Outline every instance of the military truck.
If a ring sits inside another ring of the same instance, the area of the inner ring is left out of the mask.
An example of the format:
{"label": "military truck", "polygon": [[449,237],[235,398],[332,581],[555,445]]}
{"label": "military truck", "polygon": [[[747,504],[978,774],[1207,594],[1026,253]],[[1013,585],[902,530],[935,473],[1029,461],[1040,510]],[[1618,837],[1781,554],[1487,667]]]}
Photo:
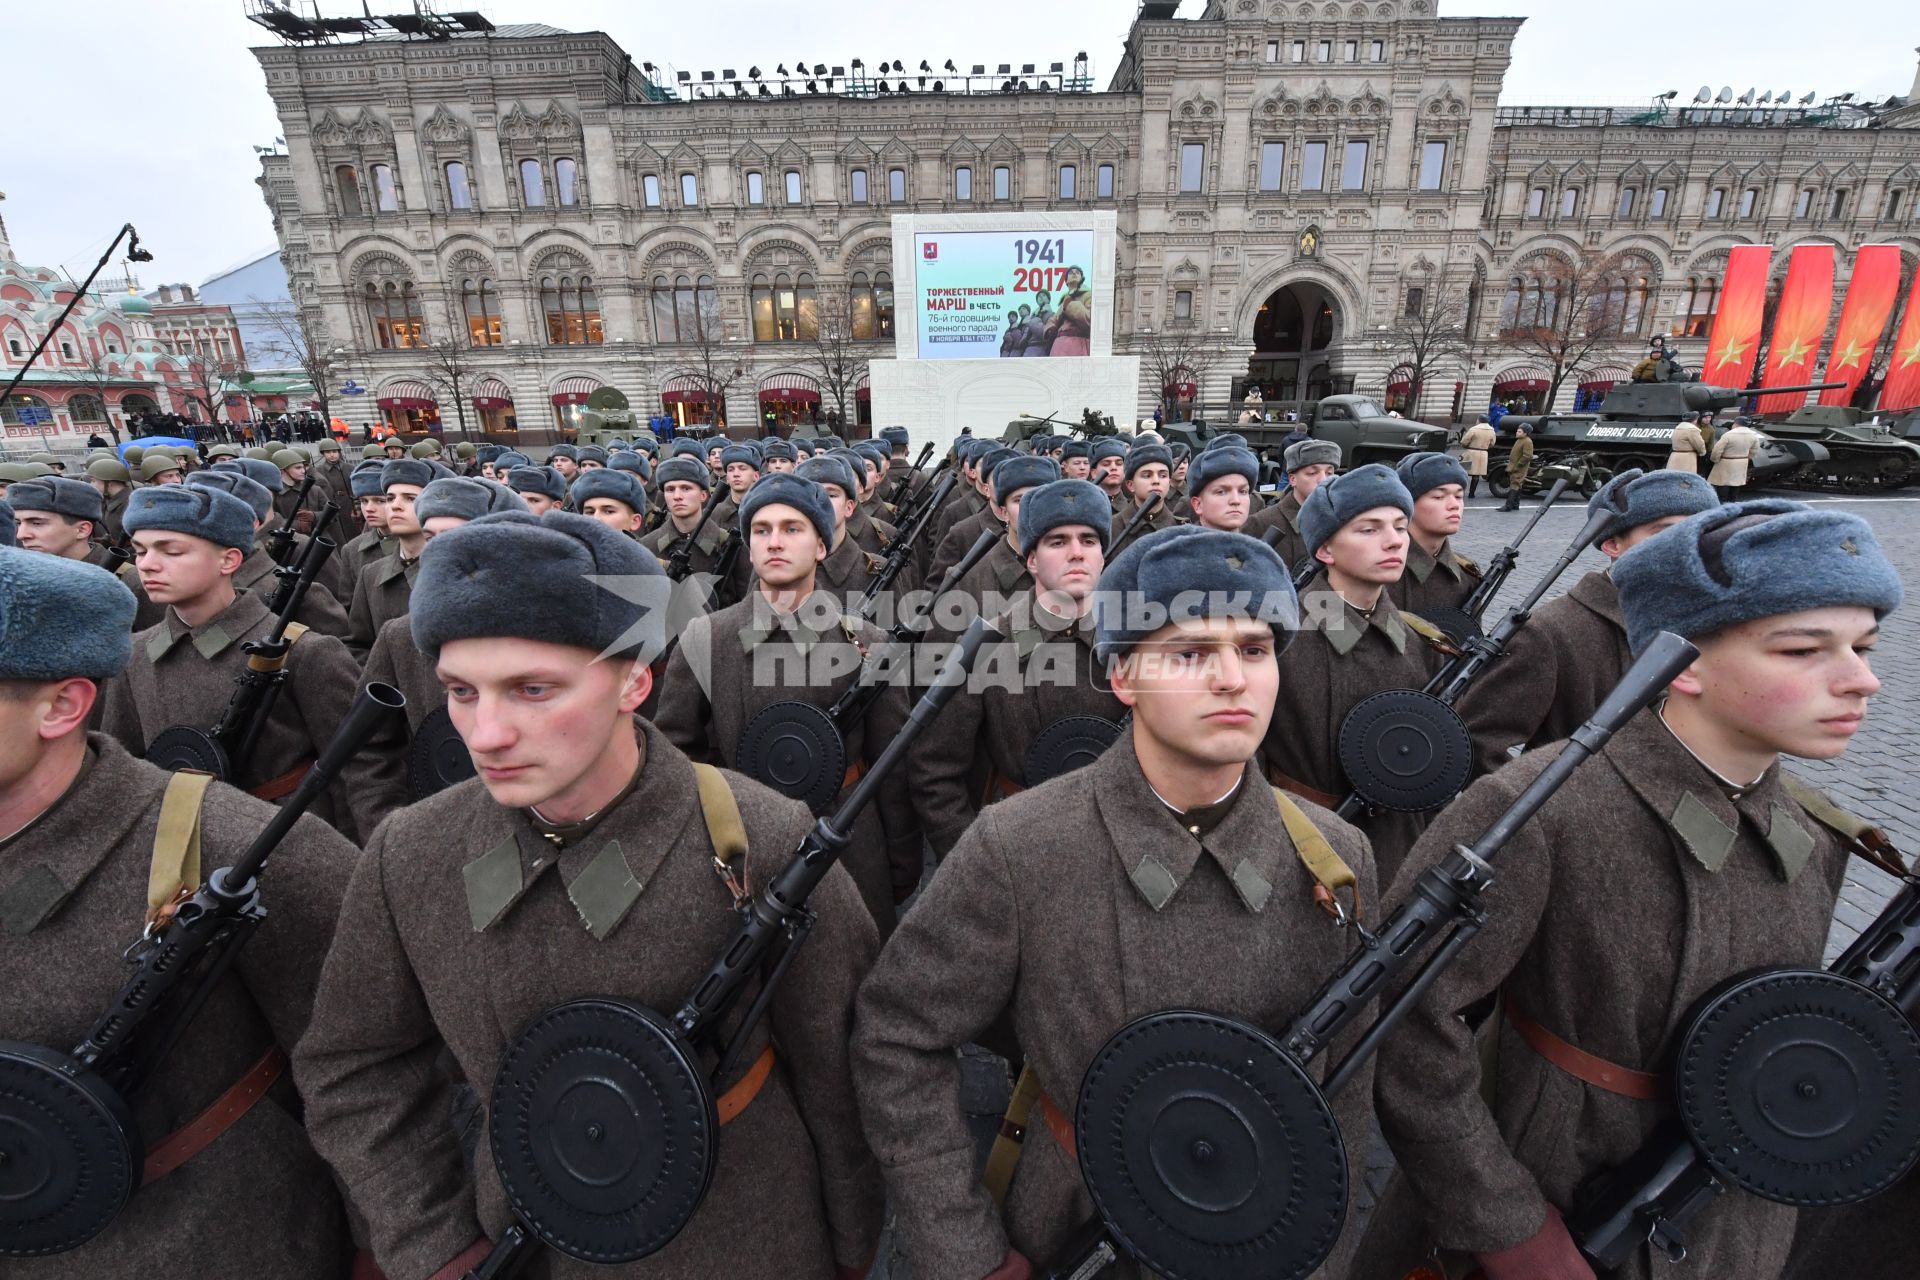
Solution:
{"label": "military truck", "polygon": [[1160,432],[1168,440],[1186,442],[1196,453],[1214,436],[1231,433],[1241,435],[1264,460],[1263,483],[1278,477],[1285,437],[1302,427],[1314,438],[1339,444],[1342,470],[1373,462],[1393,465],[1408,454],[1425,451],[1446,452],[1449,442],[1449,430],[1385,413],[1371,397],[1344,394],[1301,403],[1299,423],[1167,423]]}
{"label": "military truck", "polygon": [[1920,447],[1876,414],[1849,406],[1806,405],[1779,419],[1756,424],[1771,437],[1782,442],[1817,443],[1829,454],[1824,461],[1809,461],[1786,482],[1793,488],[1850,491],[1902,488],[1920,479]]}
{"label": "military truck", "polygon": [[[1488,479],[1496,497],[1507,493],[1505,458],[1521,422],[1532,423],[1536,469],[1573,455],[1594,454],[1603,466],[1615,472],[1637,467],[1650,470],[1662,467],[1670,450],[1672,431],[1682,420],[1691,420],[1701,413],[1731,409],[1763,393],[1690,381],[1617,383],[1610,389],[1597,412],[1572,414],[1508,415],[1501,419]],[[1813,438],[1774,439],[1769,436],[1758,446],[1750,466],[1750,482],[1756,485],[1783,485],[1813,474],[1830,460],[1827,448]],[[1814,384],[1768,389],[1766,393],[1824,390],[1841,384]],[[1762,424],[1763,434],[1773,429]]]}

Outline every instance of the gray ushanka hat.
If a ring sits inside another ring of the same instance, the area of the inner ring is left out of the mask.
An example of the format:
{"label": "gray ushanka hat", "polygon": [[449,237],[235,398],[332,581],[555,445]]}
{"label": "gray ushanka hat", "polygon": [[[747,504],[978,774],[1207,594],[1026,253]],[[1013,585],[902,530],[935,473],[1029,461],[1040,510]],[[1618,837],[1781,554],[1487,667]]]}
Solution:
{"label": "gray ushanka hat", "polygon": [[570,504],[574,510],[583,509],[586,502],[594,498],[611,499],[625,504],[636,514],[644,515],[647,508],[645,488],[639,477],[630,471],[608,468],[585,471],[573,481],[569,492]]}
{"label": "gray ushanka hat", "polygon": [[1590,517],[1605,509],[1615,514],[1597,537],[1598,542],[1623,535],[1640,526],[1672,515],[1691,516],[1718,506],[1719,500],[1706,478],[1696,474],[1662,469],[1650,472],[1635,468],[1620,472],[1599,489],[1586,506]]}
{"label": "gray ushanka hat", "polygon": [[1160,530],[1137,540],[1106,566],[1093,601],[1098,655],[1110,663],[1165,624],[1224,616],[1244,617],[1271,625],[1283,646],[1299,623],[1298,600],[1285,565],[1274,550],[1261,541],[1242,534],[1185,525]]}
{"label": "gray ushanka hat", "polygon": [[1375,462],[1329,478],[1300,506],[1299,526],[1309,554],[1313,553],[1344,526],[1365,512],[1383,507],[1392,507],[1411,517],[1413,498],[1393,470]]}
{"label": "gray ushanka hat", "polygon": [[845,460],[830,453],[825,453],[808,459],[797,465],[791,474],[815,483],[836,485],[845,497],[850,499],[857,498],[858,492],[850,465]]}
{"label": "gray ushanka hat", "polygon": [[1236,447],[1218,448],[1210,447],[1191,459],[1188,470],[1187,487],[1189,496],[1199,496],[1210,483],[1235,474],[1245,477],[1250,490],[1258,485],[1259,463],[1250,449]]}
{"label": "gray ushanka hat", "polygon": [[37,511],[55,514],[72,519],[100,523],[103,513],[103,498],[89,482],[57,476],[46,476],[35,479],[17,482],[9,487],[7,497],[15,511]]}
{"label": "gray ushanka hat", "polygon": [[700,458],[680,454],[669,458],[658,465],[654,474],[660,487],[675,481],[695,484],[704,490],[711,490],[714,480],[713,473]]}
{"label": "gray ushanka hat", "polygon": [[[132,626],[136,604],[133,593],[110,572],[85,562],[6,546],[0,548],[0,680],[49,681],[80,677],[102,681],[125,670],[132,654]],[[11,524],[0,513],[0,526]]]}
{"label": "gray ushanka hat", "polygon": [[514,467],[507,474],[506,486],[519,494],[537,494],[557,503],[565,502],[567,494],[567,483],[554,468],[543,466]]}
{"label": "gray ushanka hat", "polygon": [[1060,478],[1060,469],[1057,461],[1049,456],[1017,455],[1013,459],[1002,460],[995,468],[991,476],[994,502],[998,506],[1004,506],[1012,495],[1022,490],[1049,483]]}
{"label": "gray ushanka hat", "polygon": [[220,489],[245,502],[253,512],[256,522],[263,525],[271,518],[273,497],[270,491],[237,470],[222,467],[197,471],[183,482],[189,486]]}
{"label": "gray ushanka hat", "polygon": [[453,477],[434,480],[425,487],[415,500],[415,517],[421,524],[432,518],[451,517],[469,521],[503,511],[529,511],[520,495],[507,486],[480,478]]}
{"label": "gray ushanka hat", "polygon": [[358,463],[349,475],[349,484],[352,497],[356,499],[381,496],[384,492],[382,477],[385,463],[378,461],[366,460]]}
{"label": "gray ushanka hat", "polygon": [[1430,490],[1449,484],[1457,484],[1464,490],[1468,482],[1468,474],[1459,461],[1447,454],[1429,451],[1419,451],[1402,458],[1395,466],[1395,473],[1415,500]]}
{"label": "gray ushanka hat", "polygon": [[423,489],[435,479],[436,475],[430,463],[422,459],[410,458],[393,459],[386,463],[382,473],[382,485],[383,491],[396,484],[413,485]]}
{"label": "gray ushanka hat", "polygon": [[743,537],[748,535],[754,515],[765,506],[776,504],[789,506],[801,512],[814,526],[823,544],[831,547],[836,526],[835,512],[824,488],[813,481],[802,477],[796,472],[776,472],[763,477],[748,490],[740,505],[737,518]]}
{"label": "gray ushanka hat", "polygon": [[1341,461],[1341,452],[1337,443],[1313,439],[1297,441],[1285,449],[1283,455],[1283,467],[1288,473],[1310,465],[1330,465],[1337,468]]}
{"label": "gray ushanka hat", "polygon": [[1022,556],[1030,555],[1047,533],[1065,526],[1082,525],[1093,529],[1098,535],[1103,551],[1110,545],[1112,529],[1112,505],[1106,494],[1096,485],[1084,479],[1058,479],[1043,484],[1025,494],[1021,502],[1018,523]]}
{"label": "gray ushanka hat", "polygon": [[248,552],[253,544],[255,529],[253,510],[243,500],[219,489],[183,485],[146,486],[131,493],[121,524],[129,534],[147,530],[164,530],[200,537],[221,546]]}
{"label": "gray ushanka hat", "polygon": [[1173,462],[1170,449],[1161,444],[1136,445],[1127,455],[1123,476],[1129,483],[1139,469],[1147,465],[1158,463],[1166,466],[1171,473]]}

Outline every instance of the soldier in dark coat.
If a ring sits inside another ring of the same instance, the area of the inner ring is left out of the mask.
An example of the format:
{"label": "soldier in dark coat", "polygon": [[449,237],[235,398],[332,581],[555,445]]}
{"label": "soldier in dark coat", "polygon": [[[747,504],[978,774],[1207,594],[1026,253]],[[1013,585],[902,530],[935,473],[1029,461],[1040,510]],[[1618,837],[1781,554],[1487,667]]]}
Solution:
{"label": "soldier in dark coat", "polygon": [[[3,1268],[9,1279],[143,1280],[156,1274],[337,1280],[346,1275],[352,1250],[344,1206],[325,1165],[308,1143],[284,1053],[302,1034],[344,886],[358,856],[352,844],[314,818],[302,817],[281,843],[261,886],[268,917],[213,988],[179,1043],[131,1097],[133,1116],[149,1144],[181,1150],[180,1131],[219,1103],[229,1118],[204,1141],[186,1140],[187,1162],[152,1178],[103,1232],[75,1250],[45,1258],[9,1258]],[[0,869],[0,1035],[64,1051],[80,1041],[109,1007],[130,974],[124,955],[150,905],[150,883],[162,801],[173,776],[128,754],[112,737],[84,731],[101,686],[129,662],[132,600],[104,571],[64,559],[0,549],[0,737],[7,745],[0,776]],[[274,816],[272,807],[215,781],[200,803],[199,865],[207,871],[233,864]]]}
{"label": "soldier in dark coat", "polygon": [[[195,486],[152,486],[136,493],[126,518],[144,585],[153,600],[167,609],[161,622],[135,636],[133,663],[106,687],[99,728],[141,756],[156,734],[178,724],[207,731],[220,721],[248,659],[242,644],[268,636],[275,623],[259,593],[235,591],[233,579],[253,538],[253,511],[226,491]],[[276,803],[291,794],[350,709],[359,685],[359,669],[338,638],[315,632],[299,637],[287,652],[285,684],[259,732],[251,758],[232,760],[240,785],[259,798]],[[386,813],[405,801],[397,728],[380,732],[343,769],[337,782],[315,802],[312,812],[351,838],[368,834]]]}
{"label": "soldier in dark coat", "polygon": [[357,522],[356,502],[351,487],[349,470],[345,464],[343,449],[339,442],[330,437],[326,437],[315,444],[316,460],[312,465],[318,480],[316,491],[325,488],[325,498],[339,506],[342,513],[342,529],[346,530]]}
{"label": "soldier in dark coat", "polygon": [[[1392,471],[1381,464],[1369,464],[1320,484],[1301,511],[1305,544],[1321,567],[1301,591],[1302,625],[1282,660],[1286,673],[1262,751],[1271,782],[1327,807],[1336,807],[1351,789],[1339,755],[1339,729],[1356,702],[1385,689],[1422,687],[1445,660],[1434,644],[1439,633],[1394,606],[1388,592],[1405,566],[1411,498]],[[1360,820],[1384,875],[1396,868],[1423,826],[1423,816],[1382,811]]]}
{"label": "soldier in dark coat", "polygon": [[102,536],[96,539],[105,541],[114,546],[125,547],[126,537],[120,521],[133,486],[132,476],[126,464],[118,458],[102,457],[88,462],[85,475],[103,498]]}
{"label": "soldier in dark coat", "polygon": [[[858,488],[850,467],[843,458],[830,454],[813,457],[792,472],[823,487],[833,511],[835,523],[832,545],[816,569],[816,588],[830,594],[843,609],[854,610],[884,566],[886,560],[856,539],[853,532],[856,519],[865,519],[851,494]],[[910,563],[895,580],[891,590],[897,595],[913,588],[913,571]]]}
{"label": "soldier in dark coat", "polygon": [[[1671,1085],[1660,1075],[1675,1030],[1701,995],[1740,972],[1773,965],[1818,966],[1847,861],[1842,842],[1805,804],[1812,791],[1782,774],[1781,755],[1831,760],[1843,752],[1879,686],[1868,662],[1883,617],[1900,603],[1900,584],[1864,519],[1772,500],[1710,510],[1633,548],[1613,568],[1632,652],[1639,653],[1664,629],[1694,640],[1701,652],[1656,705],[1640,714],[1563,786],[1500,854],[1487,927],[1429,989],[1380,1054],[1378,1095],[1383,1123],[1417,1212],[1376,1215],[1381,1232],[1420,1223],[1439,1246],[1474,1256],[1489,1280],[1591,1280],[1560,1216],[1584,1185],[1628,1157],[1671,1112]],[[1734,1191],[1709,1206],[1688,1230],[1684,1275],[1779,1280],[1795,1230],[1795,1209]],[[1558,754],[1549,746],[1476,783],[1420,840],[1389,897],[1408,893],[1414,876],[1481,832]],[[1481,1052],[1461,1012],[1503,991],[1497,1049],[1498,1093],[1491,1111],[1481,1092]],[[1645,1244],[1616,1275],[1633,1280],[1682,1274]]]}
{"label": "soldier in dark coat", "polygon": [[[1341,961],[1349,939],[1314,902],[1316,885],[1254,760],[1281,675],[1276,630],[1290,626],[1296,604],[1283,567],[1267,548],[1240,535],[1184,528],[1149,536],[1105,570],[1096,604],[1099,649],[1117,696],[1133,710],[1132,730],[1092,765],[990,806],[967,831],[902,924],[860,995],[854,1053],[865,1128],[885,1168],[898,1224],[916,1275],[1021,1279],[1056,1255],[1093,1207],[1076,1163],[1070,1124],[1087,1064],[1110,1036],[1136,1017],[1168,1008],[1204,1008],[1278,1029]],[[1008,1017],[1045,1097],[1030,1121],[1003,1213],[980,1187],[959,1099],[955,1050]],[[1296,805],[1354,873],[1361,901],[1372,902],[1373,867],[1365,839],[1327,812]],[[1189,589],[1211,603],[1202,615],[1142,632],[1146,608],[1128,617],[1127,599],[1163,608]],[[1362,1135],[1370,1122],[1370,1083],[1358,1078],[1336,1105],[1344,1129]]]}
{"label": "soldier in dark coat", "polygon": [[936,529],[937,541],[927,568],[926,581],[937,583],[949,567],[960,560],[980,534],[988,529],[1005,530],[1005,514],[994,509],[994,472],[1001,463],[1028,456],[1007,448],[994,446],[979,455],[977,464],[970,473],[971,482],[978,491],[979,506],[960,514],[951,503],[946,511],[955,516],[943,529]]}
{"label": "soldier in dark coat", "polygon": [[[668,662],[655,719],[661,733],[692,758],[756,776],[757,763],[739,757],[743,731],[760,711],[781,701],[802,700],[825,709],[833,705],[884,643],[885,633],[844,613],[839,599],[817,590],[817,571],[836,526],[824,488],[797,473],[762,480],[741,510],[749,531],[757,584],[748,599],[690,622]],[[917,885],[922,865],[920,827],[906,790],[894,786],[860,815],[842,860],[883,935],[891,931],[895,906]],[[839,791],[841,800],[898,731],[909,709],[906,685],[880,671],[885,687],[866,714],[842,726],[847,772]],[[806,467],[839,460],[815,458]]]}
{"label": "soldier in dark coat", "polygon": [[1301,506],[1318,486],[1337,473],[1341,457],[1337,443],[1307,438],[1288,445],[1283,455],[1287,487],[1281,497],[1253,514],[1243,531],[1252,536],[1265,538],[1271,529],[1278,528],[1281,532],[1271,544],[1290,568],[1297,568],[1309,555],[1299,524]]}
{"label": "soldier in dark coat", "polygon": [[[879,438],[888,446],[889,454],[885,490],[890,499],[897,489],[900,503],[917,497],[930,481],[926,473],[914,467],[909,456],[910,442],[906,427],[890,426],[879,431]],[[908,481],[903,489],[899,484],[903,478]]]}
{"label": "soldier in dark coat", "polygon": [[1022,550],[1035,586],[993,624],[1004,638],[978,655],[968,684],[943,710],[938,730],[919,737],[912,753],[912,795],[936,857],[946,856],[983,807],[1029,786],[1025,761],[1034,739],[1050,725],[1069,716],[1100,716],[1118,722],[1126,712],[1107,684],[1104,664],[1094,659],[1091,609],[1109,535],[1106,497],[1087,481],[1058,480],[1027,491],[1019,502]]}
{"label": "soldier in dark coat", "polygon": [[[1114,516],[1111,526],[1110,552],[1116,556],[1135,540],[1179,523],[1179,513],[1172,508],[1171,492],[1173,463],[1170,451],[1163,444],[1135,445],[1126,457],[1123,470],[1123,504]],[[1159,499],[1158,505],[1139,524],[1132,523],[1141,506],[1154,497]]]}
{"label": "soldier in dark coat", "polygon": [[302,449],[286,447],[275,452],[270,462],[281,472],[281,487],[274,495],[274,514],[282,521],[293,520],[297,531],[303,535],[312,533],[316,515],[326,504],[330,496],[328,486],[318,480],[302,499],[302,493],[311,459]]}
{"label": "soldier in dark coat", "polygon": [[387,535],[385,519],[386,496],[380,483],[384,462],[366,461],[356,466],[349,478],[353,501],[357,509],[361,532],[340,544],[334,555],[348,584],[354,583],[365,564],[385,556],[391,551],[391,540]]}
{"label": "soldier in dark coat", "polygon": [[[263,599],[271,599],[280,584],[276,574],[279,567],[260,545],[259,528],[262,521],[271,518],[271,492],[237,471],[221,468],[197,472],[187,482],[189,487],[219,488],[246,502],[256,518],[255,541],[232,580],[236,591],[259,593]],[[336,637],[345,637],[348,627],[347,611],[317,577],[309,586],[294,614],[294,620],[314,631]]]}
{"label": "soldier in dark coat", "polygon": [[91,537],[103,516],[104,503],[97,491],[84,482],[51,475],[12,484],[8,499],[13,508],[17,525],[15,540],[21,548],[89,563],[114,575],[133,595],[137,606],[133,622],[135,630],[153,625],[165,611],[147,597],[133,564]]}
{"label": "soldier in dark coat", "polygon": [[1518,511],[1523,490],[1532,468],[1534,455],[1531,423],[1518,422],[1515,428],[1516,434],[1509,453],[1507,482],[1510,488],[1502,510],[1508,512]]}
{"label": "soldier in dark coat", "polygon": [[980,464],[987,453],[1000,448],[997,444],[984,440],[964,439],[956,444],[961,479],[952,490],[939,514],[935,517],[928,551],[927,580],[937,580],[938,575],[932,572],[932,556],[940,548],[953,525],[987,509],[990,488],[984,488],[980,475]]}
{"label": "soldier in dark coat", "polygon": [[[945,597],[933,602],[929,637],[937,642],[956,640],[974,617],[995,615],[1011,607],[1033,588],[1033,580],[1021,547],[1018,513],[1025,496],[1036,488],[1059,478],[1057,463],[1050,458],[1019,455],[1001,462],[992,472],[994,510],[1004,529],[985,556],[957,580]],[[928,589],[937,589],[939,582],[931,582]]]}
{"label": "soldier in dark coat", "polygon": [[1259,465],[1251,450],[1239,447],[1209,448],[1187,463],[1184,488],[1186,512],[1196,525],[1231,532],[1243,532],[1250,517]]}
{"label": "soldier in dark coat", "polygon": [[[1541,606],[1511,640],[1506,653],[1459,699],[1456,709],[1472,731],[1477,772],[1491,772],[1507,762],[1515,751],[1562,740],[1586,721],[1631,664],[1618,596],[1607,569],[1587,573],[1564,595]],[[1617,512],[1596,543],[1611,563],[1640,542],[1690,516],[1717,506],[1717,499],[1702,477],[1688,473],[1631,469],[1610,480],[1587,504],[1590,515],[1604,508]]]}
{"label": "soldier in dark coat", "polygon": [[[595,995],[671,1011],[680,1004],[737,926],[733,892],[716,867],[695,766],[658,731],[633,716],[652,684],[645,657],[663,644],[667,581],[644,551],[594,520],[561,512],[496,515],[436,537],[425,554],[412,616],[416,643],[434,661],[480,775],[399,813],[378,832],[352,874],[308,1031],[294,1057],[312,1136],[366,1217],[377,1261],[389,1277],[460,1276],[514,1220],[491,1159],[468,1163],[438,1097],[436,1061],[446,1054],[465,1081],[492,1082],[516,1028],[557,1003]],[[878,1172],[857,1125],[847,1046],[852,997],[878,946],[874,928],[845,872],[835,867],[809,902],[819,919],[735,1073],[714,1086],[744,1108],[728,1123],[704,1205],[674,1242],[643,1261],[601,1268],[548,1253],[534,1265],[546,1278],[727,1276],[751,1280],[829,1280],[841,1268],[858,1275],[875,1253],[882,1210]],[[749,846],[729,872],[757,890],[784,866],[811,823],[805,808],[739,776],[719,775]]]}
{"label": "soldier in dark coat", "polygon": [[1449,540],[1461,527],[1468,474],[1456,459],[1443,453],[1419,452],[1402,459],[1394,469],[1414,500],[1409,530],[1410,540],[1405,571],[1389,593],[1400,608],[1420,616],[1434,607],[1460,608],[1477,587],[1483,575],[1478,564],[1454,551]]}
{"label": "soldier in dark coat", "polygon": [[661,463],[656,472],[667,517],[660,526],[640,539],[640,543],[665,565],[698,528],[699,536],[692,545],[688,558],[689,572],[710,575],[715,569],[728,533],[716,515],[708,519],[704,528],[700,528],[701,516],[713,484],[711,471],[700,460],[688,457],[675,457]]}
{"label": "soldier in dark coat", "polygon": [[382,473],[382,488],[387,498],[385,518],[394,549],[386,558],[366,564],[361,570],[353,588],[346,641],[355,656],[363,660],[383,624],[409,612],[410,591],[428,538],[415,512],[415,499],[435,477],[427,462],[410,458],[387,463]]}
{"label": "soldier in dark coat", "polygon": [[564,508],[567,498],[567,481],[553,467],[528,465],[507,468],[504,483],[521,496],[532,514],[541,515],[550,510]]}

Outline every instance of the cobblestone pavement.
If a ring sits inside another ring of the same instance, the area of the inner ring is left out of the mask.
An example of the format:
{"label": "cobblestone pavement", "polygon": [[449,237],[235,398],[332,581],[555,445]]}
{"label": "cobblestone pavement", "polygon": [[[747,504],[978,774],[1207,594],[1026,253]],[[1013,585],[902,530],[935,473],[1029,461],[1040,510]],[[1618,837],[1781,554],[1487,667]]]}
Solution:
{"label": "cobblestone pavement", "polygon": [[[1868,520],[1907,582],[1913,604],[1892,619],[1873,662],[1885,686],[1870,706],[1867,722],[1842,761],[1796,761],[1793,769],[1830,793],[1839,804],[1882,825],[1909,856],[1920,852],[1920,783],[1913,772],[1920,757],[1920,497],[1837,499],[1814,496],[1812,502],[1837,505]],[[1548,513],[1523,547],[1519,563],[1488,617],[1497,618],[1504,606],[1517,602],[1559,555],[1584,521],[1583,503],[1571,498]],[[983,1158],[1011,1087],[1003,1060],[971,1049],[962,1056],[962,1100]],[[1889,876],[1858,862],[1848,875],[1827,947],[1830,960],[1879,912],[1894,887]],[[1484,562],[1524,525],[1528,513],[1502,514],[1497,502],[1482,498],[1472,502],[1457,544],[1462,552]],[[1362,1219],[1391,1173],[1391,1159],[1376,1133],[1368,1143]],[[872,1274],[878,1280],[910,1280],[911,1272],[890,1229]],[[1590,550],[1561,578],[1547,598],[1560,594],[1590,569],[1605,567],[1605,557]]]}

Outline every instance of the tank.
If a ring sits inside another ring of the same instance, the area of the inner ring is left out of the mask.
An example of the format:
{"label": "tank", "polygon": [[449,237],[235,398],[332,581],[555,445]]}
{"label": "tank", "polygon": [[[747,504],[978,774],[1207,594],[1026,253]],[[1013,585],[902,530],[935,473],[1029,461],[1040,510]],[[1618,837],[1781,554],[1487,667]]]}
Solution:
{"label": "tank", "polygon": [[1791,479],[1794,487],[1849,491],[1899,489],[1920,480],[1920,445],[1875,414],[1848,406],[1806,405],[1781,419],[1759,424],[1768,435],[1783,442],[1818,442],[1830,455],[1824,463],[1810,463]]}
{"label": "tank", "polygon": [[[1593,454],[1601,465],[1615,472],[1632,468],[1657,469],[1665,465],[1675,425],[1704,413],[1733,409],[1763,393],[1688,380],[1615,383],[1595,413],[1504,416],[1498,425],[1499,441],[1488,480],[1495,495],[1505,495],[1504,450],[1512,444],[1518,422],[1532,423],[1537,469],[1570,455]],[[1813,436],[1774,439],[1771,426],[1761,425],[1764,438],[1749,466],[1754,485],[1820,488],[1830,460],[1828,448]],[[1808,392],[1840,385],[1828,383],[1766,389],[1766,394]]]}

